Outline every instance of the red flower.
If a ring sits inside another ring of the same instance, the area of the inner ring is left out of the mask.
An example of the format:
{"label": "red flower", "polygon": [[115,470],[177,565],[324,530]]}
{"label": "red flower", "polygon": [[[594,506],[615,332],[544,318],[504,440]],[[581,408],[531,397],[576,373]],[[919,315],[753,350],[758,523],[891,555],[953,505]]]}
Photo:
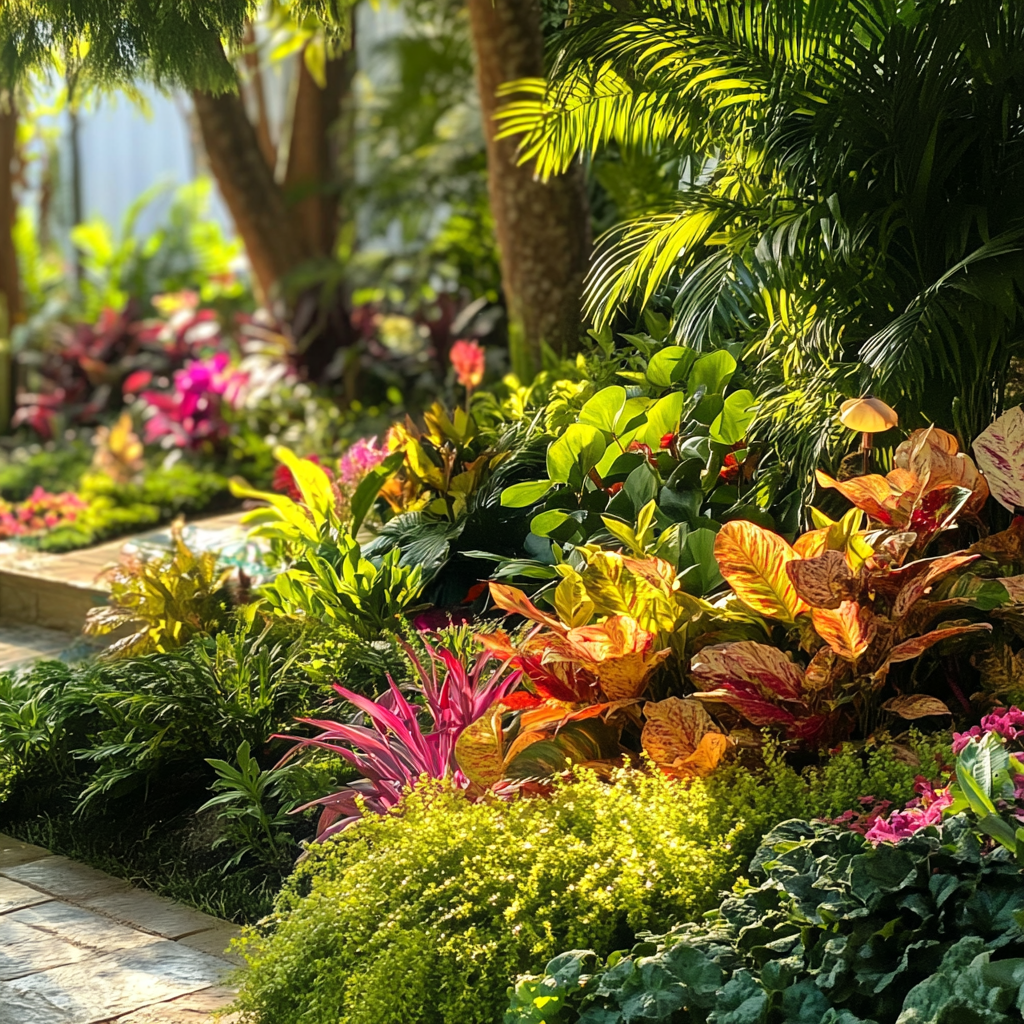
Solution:
{"label": "red flower", "polygon": [[[278,492],[287,494],[293,501],[301,502],[302,496],[298,488],[293,475],[286,465],[280,464],[276,468],[272,480],[272,489]],[[321,460],[315,454],[303,458],[319,466],[322,466]],[[325,467],[325,471],[330,477],[330,472]]]}
{"label": "red flower", "polygon": [[623,482],[616,482],[603,489],[610,495],[614,495],[618,493],[622,490],[623,486]]}
{"label": "red flower", "polygon": [[641,442],[634,441],[629,444],[627,451],[634,452],[638,452],[643,454],[647,460],[649,464],[656,468],[657,466],[657,461],[656,457],[649,446]]}
{"label": "red flower", "polygon": [[138,370],[128,375],[123,382],[122,389],[125,394],[137,394],[145,388],[149,386],[153,378],[152,372],[145,370]]}
{"label": "red flower", "polygon": [[659,448],[663,450],[672,449],[676,436],[675,432],[670,432],[663,435],[659,443]]}
{"label": "red flower", "polygon": [[482,382],[485,368],[485,351],[476,341],[462,340],[456,340],[450,350],[449,357],[459,384],[469,389],[475,388]]}
{"label": "red flower", "polygon": [[734,454],[730,452],[724,457],[723,466],[719,474],[719,481],[723,483],[734,483],[737,479],[741,470],[741,466]]}

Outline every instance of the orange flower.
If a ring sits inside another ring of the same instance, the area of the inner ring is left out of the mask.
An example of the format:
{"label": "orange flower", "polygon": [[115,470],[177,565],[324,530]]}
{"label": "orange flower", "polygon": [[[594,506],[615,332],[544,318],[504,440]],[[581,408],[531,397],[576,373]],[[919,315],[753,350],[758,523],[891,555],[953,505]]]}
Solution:
{"label": "orange flower", "polygon": [[483,380],[485,365],[485,351],[476,341],[458,340],[453,343],[449,355],[459,384],[469,389],[477,387]]}

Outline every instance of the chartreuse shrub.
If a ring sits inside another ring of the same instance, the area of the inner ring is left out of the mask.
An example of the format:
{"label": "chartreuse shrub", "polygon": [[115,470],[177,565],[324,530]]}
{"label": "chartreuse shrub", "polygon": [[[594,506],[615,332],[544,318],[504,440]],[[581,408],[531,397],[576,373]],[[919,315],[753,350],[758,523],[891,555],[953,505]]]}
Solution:
{"label": "chartreuse shrub", "polygon": [[872,846],[863,836],[835,826],[794,821],[784,823],[767,836],[751,867],[764,879],[758,887],[742,882],[703,923],[678,925],[663,935],[645,934],[631,951],[604,957],[576,948],[549,961],[543,975],[522,977],[513,990],[505,1024],[929,1024],[1010,1024],[1024,1015],[1024,892],[1020,872],[1005,849],[986,854],[964,815],[901,843]]}
{"label": "chartreuse shrub", "polygon": [[424,784],[406,799],[400,813],[367,818],[311,851],[279,898],[274,915],[242,945],[249,967],[238,1002],[251,1021],[273,1024],[496,1024],[507,1004],[507,986],[518,975],[567,948],[591,948],[604,955],[631,945],[640,929],[664,930],[712,909],[748,863],[765,828],[796,814],[835,814],[850,807],[869,785],[876,796],[898,800],[911,793],[915,769],[879,752],[867,762],[853,754],[836,756],[821,770],[800,775],[777,761],[768,781],[739,767],[686,785],[655,773],[620,772],[609,784],[581,770],[575,783],[557,785],[550,797],[474,803],[460,792]]}

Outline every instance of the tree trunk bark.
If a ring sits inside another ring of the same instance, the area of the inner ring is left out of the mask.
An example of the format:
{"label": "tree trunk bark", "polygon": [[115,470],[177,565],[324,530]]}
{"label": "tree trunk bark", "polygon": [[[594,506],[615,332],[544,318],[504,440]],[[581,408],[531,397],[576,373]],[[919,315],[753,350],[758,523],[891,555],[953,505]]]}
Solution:
{"label": "tree trunk bark", "polygon": [[286,198],[296,215],[298,226],[307,249],[316,256],[327,257],[331,255],[337,238],[339,197],[337,130],[344,100],[350,93],[355,71],[355,51],[350,48],[337,58],[327,59],[325,67],[325,87],[321,88],[310,73],[303,59],[298,60],[298,80],[287,165],[283,185]]}
{"label": "tree trunk bark", "polygon": [[283,192],[276,182],[259,144],[255,130],[247,116],[241,96],[236,93],[212,94],[196,91],[192,96],[210,168],[245,246],[259,291],[264,302],[275,296],[281,279],[312,255],[297,227],[295,214],[287,208]]}
{"label": "tree trunk bark", "polygon": [[576,166],[567,174],[543,183],[535,179],[531,167],[517,165],[515,139],[495,139],[496,91],[501,84],[519,78],[544,76],[544,49],[538,0],[468,0],[471,30],[476,57],[477,77],[487,143],[489,191],[501,262],[503,287],[509,312],[513,359],[518,345],[534,369],[539,368],[542,341],[557,351],[571,351],[579,341],[582,285],[591,249],[588,206],[581,167]]}
{"label": "tree trunk bark", "polygon": [[0,96],[0,294],[4,307],[0,312],[0,339],[9,337],[10,328],[21,319],[21,294],[19,270],[13,236],[17,210],[15,179],[17,112],[13,97],[6,102]]}

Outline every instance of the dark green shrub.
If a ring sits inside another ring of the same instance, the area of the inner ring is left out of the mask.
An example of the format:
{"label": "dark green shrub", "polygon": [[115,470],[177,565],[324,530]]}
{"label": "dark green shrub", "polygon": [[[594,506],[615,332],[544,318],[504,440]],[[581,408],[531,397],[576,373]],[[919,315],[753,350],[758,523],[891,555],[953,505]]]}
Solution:
{"label": "dark green shrub", "polygon": [[639,931],[693,919],[714,906],[752,856],[764,828],[797,814],[837,813],[852,805],[869,784],[880,798],[904,799],[911,794],[914,769],[880,753],[867,765],[850,753],[803,777],[776,762],[768,780],[737,767],[715,779],[684,785],[655,774],[621,773],[610,786],[583,772],[577,782],[558,786],[550,798],[474,804],[459,793],[426,788],[408,797],[400,814],[368,818],[312,852],[282,894],[268,927],[247,939],[245,950],[250,966],[239,1005],[261,1024],[493,1024],[501,1018],[510,979],[559,950],[579,946],[607,953],[631,944]]}
{"label": "dark green shrub", "polygon": [[1024,887],[1019,870],[1003,850],[984,856],[967,820],[962,816],[898,844],[874,847],[858,834],[833,826],[791,820],[770,833],[750,867],[767,878],[758,888],[741,883],[704,925],[681,924],[664,935],[644,935],[631,952],[602,959],[590,951],[573,950],[550,961],[543,976],[522,978],[515,987],[505,1024],[810,1024],[1012,1024],[1024,1012]]}

